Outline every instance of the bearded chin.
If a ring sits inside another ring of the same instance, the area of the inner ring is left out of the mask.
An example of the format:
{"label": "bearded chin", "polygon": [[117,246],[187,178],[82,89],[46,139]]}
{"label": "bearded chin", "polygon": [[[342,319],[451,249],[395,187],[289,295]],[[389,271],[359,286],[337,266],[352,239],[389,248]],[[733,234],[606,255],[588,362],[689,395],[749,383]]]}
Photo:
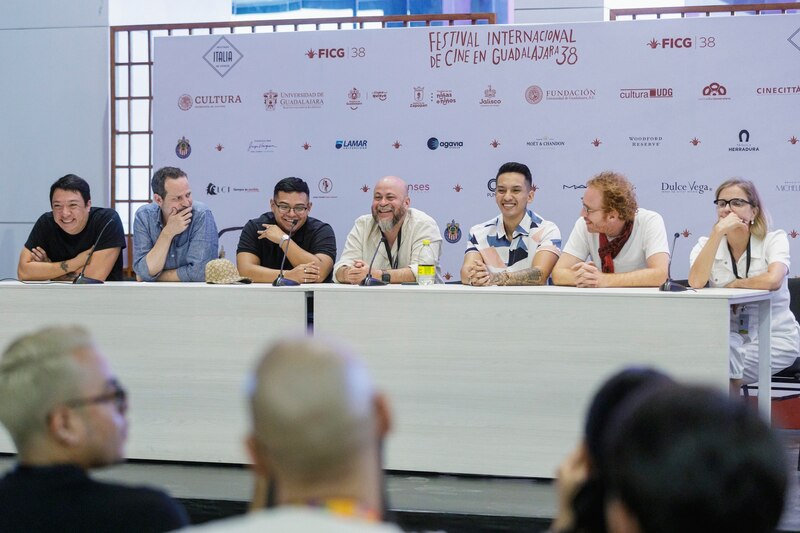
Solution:
{"label": "bearded chin", "polygon": [[382,219],[377,221],[377,224],[380,230],[384,233],[391,231],[396,224],[396,220],[393,218],[391,219]]}

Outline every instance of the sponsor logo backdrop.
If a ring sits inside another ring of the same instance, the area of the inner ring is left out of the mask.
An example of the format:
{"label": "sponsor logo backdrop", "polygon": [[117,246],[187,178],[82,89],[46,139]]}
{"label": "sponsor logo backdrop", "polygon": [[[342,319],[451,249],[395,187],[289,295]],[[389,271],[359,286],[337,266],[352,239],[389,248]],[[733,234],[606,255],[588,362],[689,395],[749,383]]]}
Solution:
{"label": "sponsor logo backdrop", "polygon": [[[274,182],[291,174],[306,179],[311,190],[312,214],[335,228],[340,253],[355,217],[369,212],[374,183],[381,175],[396,174],[407,180],[412,204],[435,217],[443,234],[442,272],[457,280],[469,227],[496,215],[494,174],[502,162],[516,160],[531,166],[537,191],[532,208],[559,225],[565,242],[578,215],[586,179],[607,168],[625,173],[636,185],[640,205],[663,214],[669,235],[679,233],[673,268],[674,278],[687,277],[689,251],[714,223],[713,190],[727,177],[743,176],[755,181],[772,216],[772,227],[788,231],[794,259],[800,262],[800,213],[800,69],[800,15],[777,16],[557,25],[431,28],[156,38],[154,77],[154,165],[178,165],[189,173],[196,199],[211,205],[220,229],[238,227],[267,210]],[[229,258],[234,258],[238,231],[228,231],[221,240]]]}

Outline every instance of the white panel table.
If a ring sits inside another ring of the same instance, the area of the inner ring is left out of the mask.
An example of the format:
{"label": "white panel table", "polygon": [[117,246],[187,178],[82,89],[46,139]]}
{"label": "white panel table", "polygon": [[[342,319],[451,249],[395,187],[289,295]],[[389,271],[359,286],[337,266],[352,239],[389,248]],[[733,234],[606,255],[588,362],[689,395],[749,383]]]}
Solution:
{"label": "white panel table", "polygon": [[760,402],[768,416],[770,292],[766,291],[711,289],[682,293],[661,293],[655,289],[582,289],[559,287],[501,288],[476,288],[452,285],[428,287],[404,286],[368,287],[326,286],[314,287],[314,332],[344,339],[365,358],[379,385],[388,393],[396,415],[396,427],[387,449],[387,468],[401,470],[552,478],[557,464],[579,439],[584,412],[593,392],[611,374],[628,365],[653,365],[681,379],[711,384],[728,390],[729,304],[760,301],[762,342]]}
{"label": "white panel table", "polygon": [[[79,324],[88,327],[123,384],[131,392],[130,433],[126,454],[128,458],[163,460],[239,463],[247,462],[242,442],[247,427],[244,394],[245,378],[264,346],[281,335],[304,332],[306,323],[306,288],[274,288],[270,286],[217,286],[198,283],[109,283],[101,285],[32,284],[1,282],[0,287],[0,351],[18,334],[53,324]],[[0,452],[14,452],[14,447],[4,430],[0,430]]]}

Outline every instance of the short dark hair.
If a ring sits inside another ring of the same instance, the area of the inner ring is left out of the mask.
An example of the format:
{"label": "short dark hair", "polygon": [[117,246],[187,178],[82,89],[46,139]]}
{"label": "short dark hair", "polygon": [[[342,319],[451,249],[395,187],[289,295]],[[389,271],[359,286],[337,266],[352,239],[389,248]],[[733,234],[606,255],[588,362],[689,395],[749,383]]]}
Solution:
{"label": "short dark hair", "polygon": [[532,178],[532,174],[528,166],[524,164],[516,162],[505,162],[499,169],[496,175],[496,179],[502,174],[511,172],[516,173],[522,174],[524,176],[525,180],[529,187],[533,186]]}
{"label": "short dark hair", "polygon": [[151,180],[152,193],[159,195],[163,199],[166,195],[165,182],[167,178],[172,179],[177,179],[183,177],[187,177],[186,173],[179,168],[166,166],[159,169],[155,172]]}
{"label": "short dark hair", "polygon": [[292,192],[304,193],[308,196],[310,196],[309,187],[305,181],[296,177],[286,177],[277,182],[274,188],[273,198],[276,198],[279,192],[294,193]]}
{"label": "short dark hair", "polygon": [[607,453],[609,501],[618,500],[634,515],[644,533],[703,533],[711,531],[765,533],[774,531],[783,510],[787,480],[787,468],[781,443],[755,409],[738,398],[731,398],[719,391],[699,386],[672,386],[636,399],[618,414],[609,433]]}
{"label": "short dark hair", "polygon": [[49,198],[51,204],[55,190],[58,189],[70,191],[79,192],[84,200],[85,204],[91,200],[90,187],[88,183],[82,178],[74,174],[68,174],[56,180],[51,186]]}
{"label": "short dark hair", "polygon": [[575,531],[593,533],[606,532],[604,509],[606,491],[602,479],[601,473],[605,466],[605,445],[610,422],[616,413],[627,401],[639,394],[651,392],[665,386],[670,386],[675,383],[668,375],[649,367],[629,367],[615,374],[602,384],[591,401],[584,426],[584,440],[588,455],[590,468],[586,482],[579,487],[571,503],[575,519]]}

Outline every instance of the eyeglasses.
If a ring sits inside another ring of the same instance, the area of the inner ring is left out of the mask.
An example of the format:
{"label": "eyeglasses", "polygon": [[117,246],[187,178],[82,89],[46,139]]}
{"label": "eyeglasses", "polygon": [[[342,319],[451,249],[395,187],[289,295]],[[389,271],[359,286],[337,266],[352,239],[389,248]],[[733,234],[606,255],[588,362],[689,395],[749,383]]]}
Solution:
{"label": "eyeglasses", "polygon": [[112,382],[114,390],[94,397],[70,400],[63,403],[64,405],[75,408],[89,405],[113,402],[118,411],[122,412],[127,408],[128,396],[127,391],[120,385],[116,382]]}
{"label": "eyeglasses", "polygon": [[734,208],[740,208],[749,205],[754,206],[754,204],[747,200],[739,198],[734,198],[729,200],[721,199],[717,199],[713,201],[718,209],[723,209],[729,205]]}
{"label": "eyeglasses", "polygon": [[304,213],[309,207],[305,205],[301,205],[291,206],[287,204],[280,203],[275,205],[279,212],[286,215],[289,211],[293,211],[295,213],[299,215]]}
{"label": "eyeglasses", "polygon": [[587,215],[590,215],[595,212],[602,211],[603,211],[603,208],[596,208],[594,209],[590,208],[584,204],[582,204],[582,211],[586,211]]}

